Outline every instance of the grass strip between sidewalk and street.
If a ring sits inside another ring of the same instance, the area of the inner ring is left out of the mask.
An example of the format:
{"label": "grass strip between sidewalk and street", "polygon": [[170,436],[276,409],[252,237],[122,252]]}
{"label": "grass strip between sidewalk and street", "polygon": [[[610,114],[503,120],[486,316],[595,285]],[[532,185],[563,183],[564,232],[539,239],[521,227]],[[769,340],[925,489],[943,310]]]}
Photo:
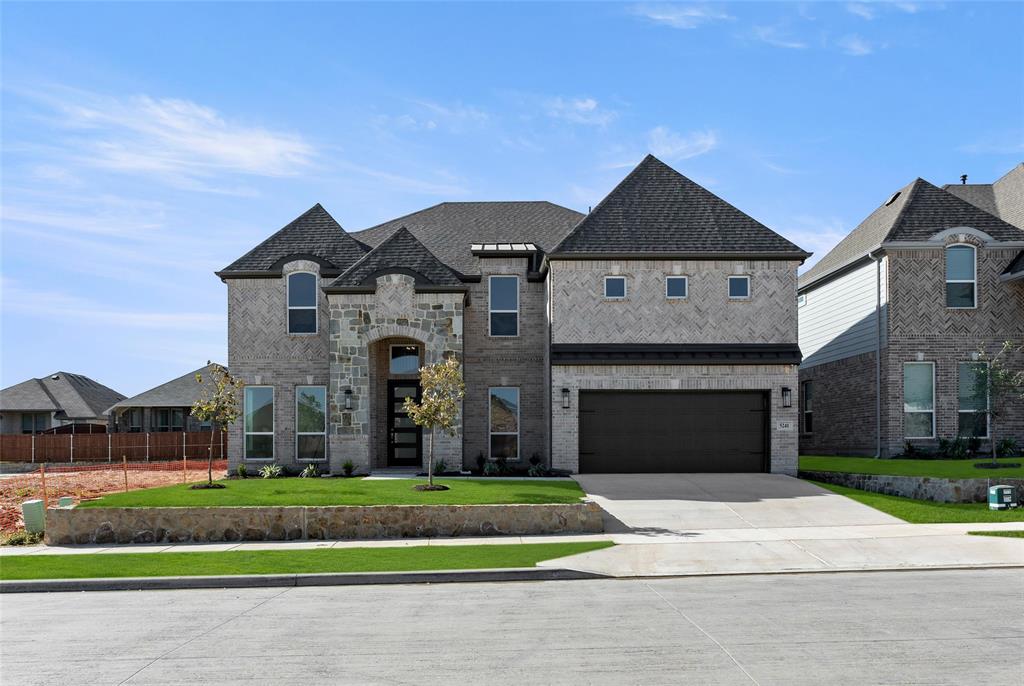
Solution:
{"label": "grass strip between sidewalk and street", "polygon": [[1011,522],[1024,521],[1024,508],[1008,510],[990,510],[987,503],[945,503],[917,500],[901,497],[881,494],[815,481],[810,481],[817,485],[911,523],[920,524],[950,523]]}
{"label": "grass strip between sidewalk and street", "polygon": [[969,535],[984,536],[1006,537],[1013,538],[1024,538],[1024,530],[1020,531],[974,531],[968,532]]}
{"label": "grass strip between sidewalk and street", "polygon": [[[1024,466],[984,469],[975,467],[975,463],[991,463],[991,459],[982,457],[966,460],[908,459],[882,459],[864,457],[800,456],[798,468],[802,471],[834,472],[897,476],[911,476],[954,479],[996,479],[1004,477],[1024,478]],[[1001,458],[997,461],[1002,465],[1013,464],[1024,465],[1024,458]]]}
{"label": "grass strip between sidewalk and street", "polygon": [[535,567],[541,561],[602,549],[614,545],[608,541],[560,543],[344,548],[202,552],[123,553],[7,556],[0,558],[0,580],[61,579],[189,576],[429,571]]}

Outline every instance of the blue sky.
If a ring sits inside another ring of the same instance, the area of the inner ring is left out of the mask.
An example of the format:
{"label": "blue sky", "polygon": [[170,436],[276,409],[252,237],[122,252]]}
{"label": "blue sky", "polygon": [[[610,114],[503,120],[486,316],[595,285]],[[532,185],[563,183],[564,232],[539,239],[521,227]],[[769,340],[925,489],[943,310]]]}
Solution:
{"label": "blue sky", "polygon": [[212,274],[318,201],[345,227],[353,231],[445,200],[546,199],[586,212],[648,151],[819,256],[894,191],[919,175],[936,183],[995,180],[1024,156],[1024,3],[872,3],[572,4],[4,3],[2,38],[2,386],[58,370],[83,373],[130,395],[226,355],[225,286]]}

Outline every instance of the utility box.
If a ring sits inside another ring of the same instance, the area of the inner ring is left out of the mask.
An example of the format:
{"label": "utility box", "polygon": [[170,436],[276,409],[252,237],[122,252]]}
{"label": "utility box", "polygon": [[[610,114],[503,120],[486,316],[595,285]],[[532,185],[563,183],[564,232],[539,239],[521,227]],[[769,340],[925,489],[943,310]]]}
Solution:
{"label": "utility box", "polygon": [[25,525],[25,528],[28,533],[40,533],[44,532],[45,513],[44,502],[40,499],[35,499],[22,502],[22,513]]}
{"label": "utility box", "polygon": [[58,508],[71,508],[74,504],[74,498],[70,496],[63,496],[58,499]]}
{"label": "utility box", "polygon": [[1019,503],[1017,501],[1014,487],[1005,485],[996,485],[990,487],[988,493],[988,502],[990,510],[1002,510],[1018,507]]}

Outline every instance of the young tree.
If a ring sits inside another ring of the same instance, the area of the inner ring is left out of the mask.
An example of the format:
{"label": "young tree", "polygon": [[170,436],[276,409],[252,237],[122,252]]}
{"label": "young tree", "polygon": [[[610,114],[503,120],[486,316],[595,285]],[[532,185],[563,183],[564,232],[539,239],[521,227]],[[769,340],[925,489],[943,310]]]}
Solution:
{"label": "young tree", "polygon": [[208,486],[213,486],[212,471],[214,441],[219,432],[225,432],[228,425],[237,420],[240,414],[237,392],[243,388],[243,382],[231,376],[227,369],[220,365],[208,363],[210,378],[208,382],[204,382],[201,372],[196,374],[196,381],[204,386],[201,396],[192,405],[191,415],[202,421],[211,423],[211,435],[208,459]]}
{"label": "young tree", "polygon": [[450,436],[454,436],[458,425],[460,404],[465,392],[460,363],[453,355],[444,360],[420,369],[421,393],[421,400],[418,404],[414,399],[406,397],[403,408],[415,424],[429,430],[428,472],[428,490],[439,490],[444,487],[435,487],[433,480],[434,458],[434,430],[440,429]]}
{"label": "young tree", "polygon": [[992,448],[993,463],[996,464],[998,447],[997,434],[997,419],[1002,416],[1006,405],[1016,399],[1024,400],[1024,369],[1014,368],[1011,358],[1024,352],[1024,345],[1018,345],[1006,340],[995,355],[989,355],[983,350],[979,350],[976,382],[974,389],[974,399],[976,407],[985,408],[979,411],[987,415],[989,436]]}

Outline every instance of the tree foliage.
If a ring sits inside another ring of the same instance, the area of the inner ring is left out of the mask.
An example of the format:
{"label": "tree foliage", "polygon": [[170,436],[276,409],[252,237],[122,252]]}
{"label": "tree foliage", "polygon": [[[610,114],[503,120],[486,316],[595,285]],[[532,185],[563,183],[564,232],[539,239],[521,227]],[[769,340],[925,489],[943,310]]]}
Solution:
{"label": "tree foliage", "polygon": [[421,400],[417,403],[413,398],[407,397],[404,403],[404,410],[415,424],[429,431],[428,484],[433,487],[434,449],[433,431],[440,429],[450,436],[455,436],[458,431],[461,402],[465,394],[465,386],[462,376],[460,362],[453,355],[439,362],[420,368]]}
{"label": "tree foliage", "polygon": [[201,373],[196,373],[196,381],[203,387],[200,396],[193,404],[191,414],[202,422],[211,422],[211,435],[208,462],[208,483],[212,483],[213,445],[218,432],[226,431],[227,426],[237,420],[240,415],[238,394],[244,386],[243,382],[231,376],[227,369],[218,364],[208,364],[209,380],[205,382]]}
{"label": "tree foliage", "polygon": [[1024,400],[1024,372],[1019,363],[1019,357],[1024,351],[1024,344],[1016,344],[1011,341],[1005,341],[997,353],[991,356],[983,349],[978,352],[978,381],[975,386],[975,394],[979,396],[979,404],[988,408],[984,412],[988,415],[989,427],[989,436],[992,446],[993,461],[997,456],[997,423],[1007,409],[1007,405],[1015,400]]}

